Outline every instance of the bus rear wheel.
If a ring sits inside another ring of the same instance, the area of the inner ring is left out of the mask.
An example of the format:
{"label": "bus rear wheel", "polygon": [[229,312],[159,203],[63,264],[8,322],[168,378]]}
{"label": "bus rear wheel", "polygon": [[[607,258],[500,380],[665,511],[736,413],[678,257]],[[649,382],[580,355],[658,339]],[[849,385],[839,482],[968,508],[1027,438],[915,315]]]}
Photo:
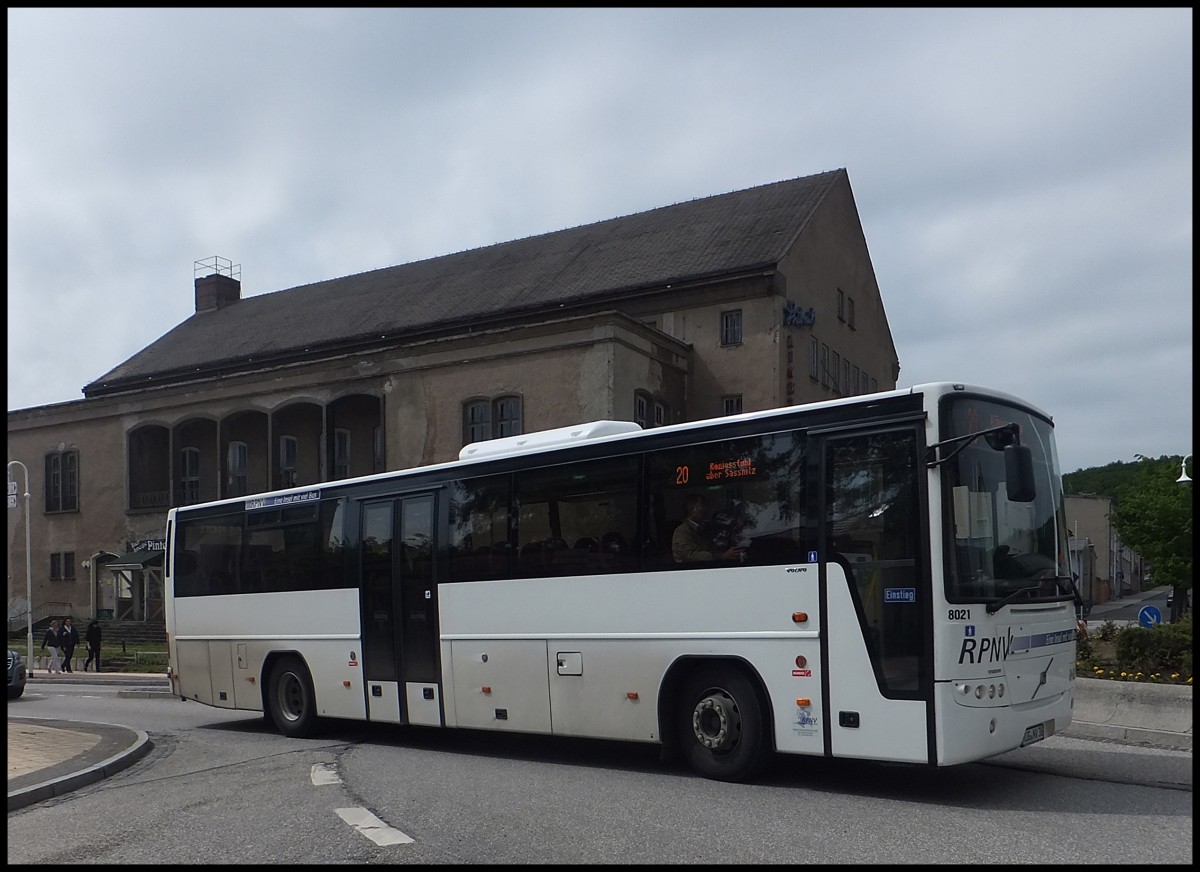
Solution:
{"label": "bus rear wheel", "polygon": [[765,764],[766,744],[762,702],[751,680],[741,671],[727,665],[698,671],[686,680],[682,689],[678,723],[678,738],[687,761],[698,774],[715,780],[736,782],[752,779]]}
{"label": "bus rear wheel", "polygon": [[303,662],[298,657],[288,656],[278,661],[272,669],[268,688],[268,703],[271,719],[278,730],[286,736],[300,738],[312,735],[317,725],[315,698],[309,673]]}

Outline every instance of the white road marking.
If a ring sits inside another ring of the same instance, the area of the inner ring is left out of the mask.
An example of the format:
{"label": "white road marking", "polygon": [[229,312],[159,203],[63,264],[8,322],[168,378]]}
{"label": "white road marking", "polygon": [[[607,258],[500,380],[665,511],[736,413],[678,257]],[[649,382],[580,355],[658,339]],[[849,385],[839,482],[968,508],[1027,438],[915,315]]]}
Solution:
{"label": "white road marking", "polygon": [[362,808],[335,809],[340,817],[359,832],[378,845],[383,846],[412,843],[413,839],[400,831],[390,827],[366,809]]}
{"label": "white road marking", "polygon": [[321,785],[341,783],[341,780],[337,773],[335,764],[328,763],[324,764],[314,764],[311,768],[311,780],[314,785]]}

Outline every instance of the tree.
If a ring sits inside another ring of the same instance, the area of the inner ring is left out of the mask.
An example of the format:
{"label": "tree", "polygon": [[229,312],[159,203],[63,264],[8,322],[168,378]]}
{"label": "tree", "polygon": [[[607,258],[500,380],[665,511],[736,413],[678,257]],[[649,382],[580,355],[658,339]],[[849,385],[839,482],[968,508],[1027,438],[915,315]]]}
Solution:
{"label": "tree", "polygon": [[1192,539],[1193,533],[1192,486],[1190,482],[1180,483],[1176,482],[1180,458],[1162,457],[1155,460],[1142,459],[1133,478],[1117,492],[1110,518],[1120,539],[1150,563],[1155,582],[1169,584],[1175,591],[1171,612],[1171,622],[1177,622],[1187,609],[1187,592],[1192,588]]}

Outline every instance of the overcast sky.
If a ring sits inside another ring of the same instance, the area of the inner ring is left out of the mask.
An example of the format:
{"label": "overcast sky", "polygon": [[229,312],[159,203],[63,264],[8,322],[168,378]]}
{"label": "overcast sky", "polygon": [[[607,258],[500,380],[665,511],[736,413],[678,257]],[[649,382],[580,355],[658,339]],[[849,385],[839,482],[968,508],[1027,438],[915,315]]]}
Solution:
{"label": "overcast sky", "polygon": [[1192,451],[1193,13],[1191,9],[985,10],[640,9],[460,10],[8,9],[8,410],[82,399],[81,389],[193,314],[193,262],[218,254],[240,265],[244,297],[538,234],[841,167],[847,169],[901,363],[900,386],[939,380],[974,381],[1022,396],[1054,414],[1063,471]]}

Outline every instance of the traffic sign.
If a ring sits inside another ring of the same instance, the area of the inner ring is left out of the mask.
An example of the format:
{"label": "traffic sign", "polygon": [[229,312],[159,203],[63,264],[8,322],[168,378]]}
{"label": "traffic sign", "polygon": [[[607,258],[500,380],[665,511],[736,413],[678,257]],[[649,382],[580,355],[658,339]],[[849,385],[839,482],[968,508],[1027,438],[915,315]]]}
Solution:
{"label": "traffic sign", "polygon": [[17,507],[17,496],[14,494],[9,494],[7,497],[7,507],[11,509]]}
{"label": "traffic sign", "polygon": [[16,482],[12,480],[8,480],[7,485],[7,494],[10,496],[16,496],[18,493],[18,486]]}
{"label": "traffic sign", "polygon": [[1139,613],[1139,621],[1142,627],[1149,628],[1162,623],[1162,615],[1159,609],[1154,606],[1144,606]]}

